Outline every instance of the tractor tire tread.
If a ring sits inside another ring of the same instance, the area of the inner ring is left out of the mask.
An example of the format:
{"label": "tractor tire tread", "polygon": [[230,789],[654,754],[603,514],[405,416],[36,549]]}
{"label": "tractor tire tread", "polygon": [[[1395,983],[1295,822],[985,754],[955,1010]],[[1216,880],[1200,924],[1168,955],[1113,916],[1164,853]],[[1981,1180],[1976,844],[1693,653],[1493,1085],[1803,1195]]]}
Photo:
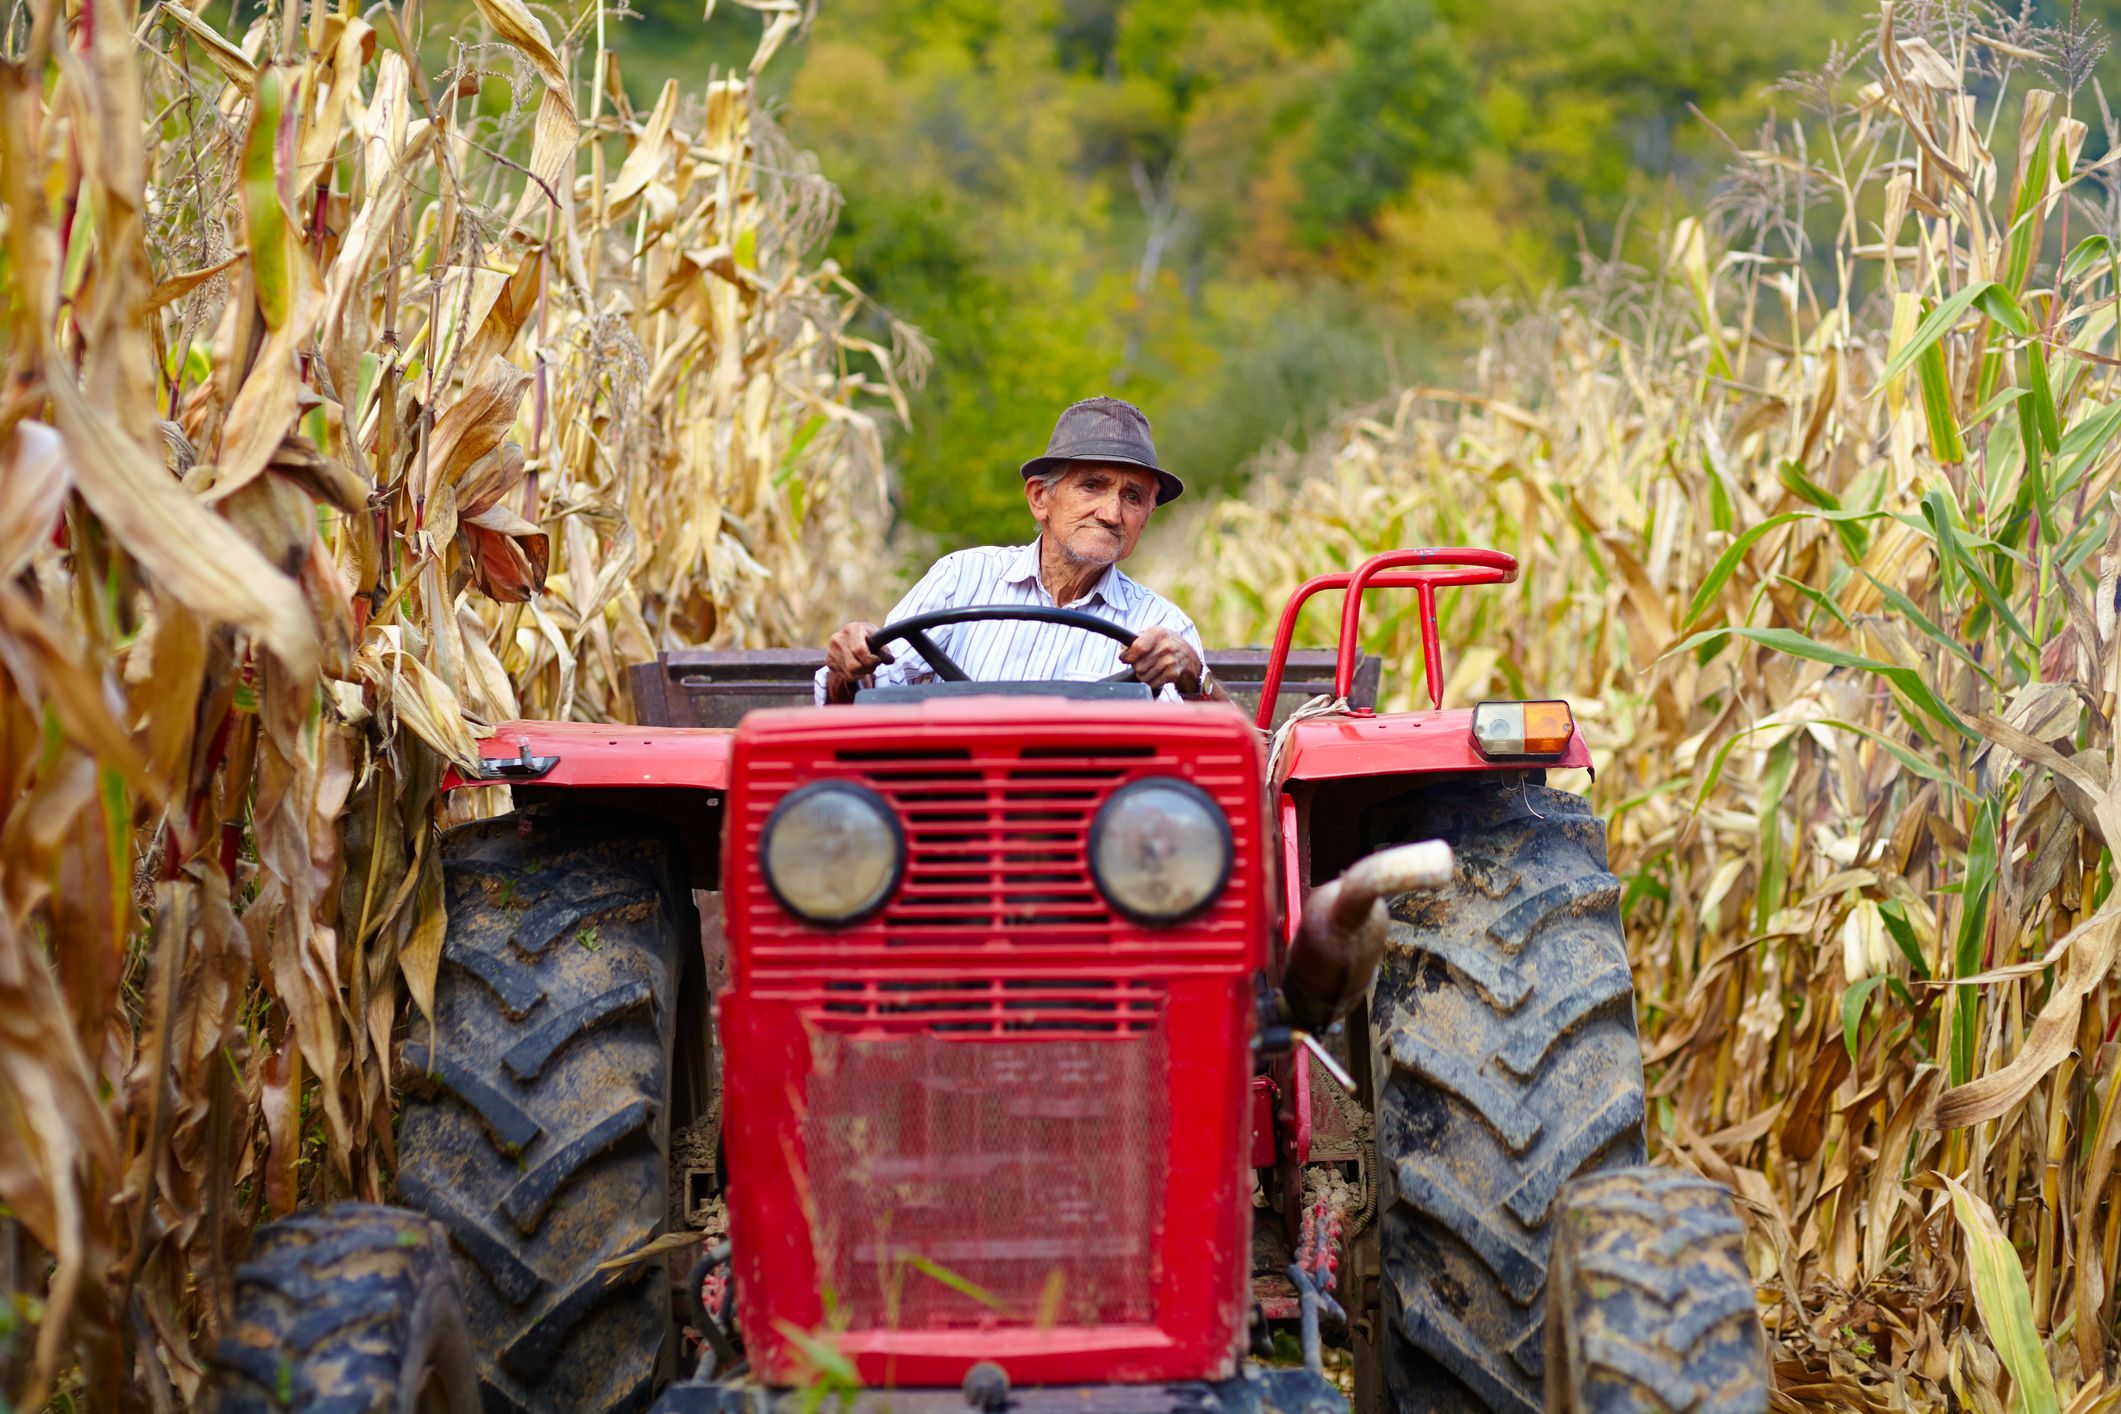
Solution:
{"label": "tractor tire tread", "polygon": [[667,1212],[667,1115],[679,975],[697,929],[673,845],[654,822],[578,808],[538,806],[457,828],[443,838],[448,921],[432,1022],[417,1018],[401,1055],[407,1097],[400,1123],[400,1196],[433,1217],[451,1237],[488,1409],[562,1407],[595,1412],[643,1408],[668,1362],[670,1288],[661,1258],[599,1273],[598,1266],[639,1250],[661,1232]]}
{"label": "tractor tire tread", "polygon": [[1606,1172],[1577,1181],[1562,1196],[1556,1220],[1548,1318],[1548,1355],[1571,1408],[1601,1414],[1640,1410],[1664,1414],[1763,1414],[1768,1407],[1768,1362],[1745,1246],[1745,1229],[1723,1187],[1689,1173],[1642,1167]]}
{"label": "tractor tire tread", "polygon": [[446,1237],[439,1227],[417,1212],[377,1205],[348,1203],[292,1215],[259,1229],[249,1259],[234,1272],[232,1319],[212,1352],[204,1407],[216,1414],[254,1414],[292,1410],[307,1414],[391,1414],[406,1404],[407,1382],[433,1367],[427,1357],[454,1361],[458,1414],[471,1414],[476,1398],[462,1309],[453,1282]]}
{"label": "tractor tire tread", "polygon": [[1543,1295],[1555,1198],[1581,1172],[1642,1161],[1644,1096],[1630,973],[1619,917],[1620,883],[1607,867],[1603,826],[1583,798],[1510,777],[1424,788],[1373,809],[1366,823],[1369,847],[1433,837],[1451,842],[1458,862],[1451,885],[1393,899],[1387,953],[1371,998],[1380,1170],[1391,1177],[1379,1226],[1387,1332],[1382,1345],[1388,1403],[1395,1410],[1506,1410],[1529,1414],[1542,1406],[1545,1356]]}

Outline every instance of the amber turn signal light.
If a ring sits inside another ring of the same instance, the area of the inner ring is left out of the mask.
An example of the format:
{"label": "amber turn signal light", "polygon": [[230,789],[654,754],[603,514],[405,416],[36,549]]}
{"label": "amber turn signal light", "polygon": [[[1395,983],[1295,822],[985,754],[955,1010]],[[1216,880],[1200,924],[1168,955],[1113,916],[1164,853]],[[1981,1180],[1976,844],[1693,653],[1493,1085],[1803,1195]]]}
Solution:
{"label": "amber turn signal light", "polygon": [[1472,731],[1475,746],[1483,756],[1494,758],[1559,756],[1565,752],[1574,734],[1572,710],[1565,701],[1552,700],[1528,702],[1482,702],[1474,709]]}

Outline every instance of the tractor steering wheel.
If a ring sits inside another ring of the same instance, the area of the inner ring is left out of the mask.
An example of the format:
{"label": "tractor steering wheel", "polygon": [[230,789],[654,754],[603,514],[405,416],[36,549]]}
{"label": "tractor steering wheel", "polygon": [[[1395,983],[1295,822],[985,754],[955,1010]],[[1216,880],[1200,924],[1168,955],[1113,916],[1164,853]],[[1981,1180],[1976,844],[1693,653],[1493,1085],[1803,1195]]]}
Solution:
{"label": "tractor steering wheel", "polygon": [[[1131,645],[1137,635],[1122,626],[1080,610],[1034,605],[982,605],[938,610],[885,624],[867,638],[869,652],[881,655],[882,647],[902,639],[932,667],[941,680],[955,682],[970,681],[969,674],[930,638],[927,629],[945,625],[972,621],[1017,620],[1054,624],[1103,635],[1125,646]],[[1138,680],[1130,665],[1101,681],[1125,682]]]}

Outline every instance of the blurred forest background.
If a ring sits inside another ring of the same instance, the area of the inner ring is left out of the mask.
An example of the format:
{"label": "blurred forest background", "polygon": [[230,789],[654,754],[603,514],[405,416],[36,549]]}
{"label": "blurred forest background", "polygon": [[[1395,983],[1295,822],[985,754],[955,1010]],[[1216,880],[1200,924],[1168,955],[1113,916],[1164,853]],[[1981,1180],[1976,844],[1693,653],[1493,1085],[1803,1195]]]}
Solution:
{"label": "blurred forest background", "polygon": [[[1416,384],[1450,381],[1484,336],[1480,296],[1533,294],[1577,279],[1582,253],[1650,262],[1668,224],[1700,200],[1786,94],[1776,84],[1858,44],[1876,8],[1850,0],[1717,4],[1678,0],[830,0],[814,28],[761,77],[768,108],[841,190],[845,206],[827,251],[880,306],[926,332],[937,363],[892,446],[901,523],[949,548],[1023,534],[1019,495],[1003,469],[1042,448],[1058,407],[1097,392],[1127,397],[1150,411],[1162,454],[1202,493],[1231,488],[1252,456],[1280,442],[1302,450],[1338,410]],[[750,55],[757,18],[725,5],[702,23],[698,0],[630,0],[640,19],[610,29],[636,104],[645,107],[666,76],[691,80]],[[2027,25],[2068,26],[2068,0],[2041,0],[2018,11]],[[2121,17],[2121,0],[2091,0],[2076,12],[2084,28]],[[2121,96],[2121,65],[2101,63],[2106,92]]]}

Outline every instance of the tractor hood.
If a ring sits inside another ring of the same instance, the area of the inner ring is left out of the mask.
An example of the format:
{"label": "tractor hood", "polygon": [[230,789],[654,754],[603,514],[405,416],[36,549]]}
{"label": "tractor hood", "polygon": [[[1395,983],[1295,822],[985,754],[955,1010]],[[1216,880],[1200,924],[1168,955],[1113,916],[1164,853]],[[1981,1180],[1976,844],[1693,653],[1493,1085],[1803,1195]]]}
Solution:
{"label": "tractor hood", "polygon": [[484,769],[476,780],[451,767],[442,784],[446,790],[468,785],[527,783],[581,787],[687,787],[722,791],[729,785],[732,732],[728,729],[625,726],[578,722],[514,721],[500,723],[489,737],[478,743]]}

